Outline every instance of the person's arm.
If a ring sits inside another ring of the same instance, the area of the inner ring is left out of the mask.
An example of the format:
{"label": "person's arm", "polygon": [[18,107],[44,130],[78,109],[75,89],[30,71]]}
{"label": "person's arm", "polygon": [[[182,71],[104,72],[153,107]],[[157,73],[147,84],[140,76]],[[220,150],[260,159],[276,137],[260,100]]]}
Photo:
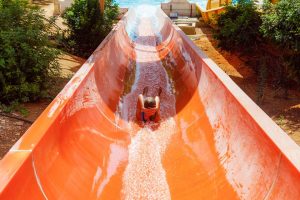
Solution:
{"label": "person's arm", "polygon": [[142,120],[141,117],[141,111],[146,108],[144,108],[144,103],[143,96],[141,93],[138,97],[137,107],[136,112],[136,116],[137,120],[141,121]]}
{"label": "person's arm", "polygon": [[147,95],[148,91],[148,87],[145,87],[143,90],[143,95]]}
{"label": "person's arm", "polygon": [[158,90],[158,96],[159,98],[162,92],[162,88],[160,87]]}
{"label": "person's arm", "polygon": [[155,98],[156,105],[156,109],[159,109],[160,107],[160,99],[157,95]]}
{"label": "person's arm", "polygon": [[154,120],[156,122],[158,122],[160,119],[160,100],[159,96],[156,96],[155,98],[156,104],[156,108],[157,112],[156,110],[156,116]]}
{"label": "person's arm", "polygon": [[162,92],[162,88],[160,87],[158,90],[158,96],[155,97],[156,105],[156,110],[157,110],[155,119],[154,120],[155,122],[159,122],[160,120],[160,96]]}
{"label": "person's arm", "polygon": [[156,107],[156,108],[159,112],[160,106],[160,96],[162,92],[162,88],[160,87],[158,90],[158,96],[155,97]]}
{"label": "person's arm", "polygon": [[142,120],[141,116],[141,112],[145,109],[144,106],[144,95],[147,95],[148,89],[148,87],[145,87],[143,90],[143,94],[140,94],[138,97],[137,107],[136,112],[136,117],[138,120]]}

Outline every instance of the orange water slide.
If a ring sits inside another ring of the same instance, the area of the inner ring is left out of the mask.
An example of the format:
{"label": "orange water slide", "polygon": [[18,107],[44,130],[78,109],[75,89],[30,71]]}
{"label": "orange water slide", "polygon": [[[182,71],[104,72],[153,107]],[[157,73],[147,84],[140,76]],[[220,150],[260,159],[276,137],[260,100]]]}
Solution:
{"label": "orange water slide", "polygon": [[[129,11],[60,93],[29,129],[0,162],[0,199],[64,200],[91,199],[239,199],[260,200],[265,199],[294,200],[300,199],[300,149],[218,66],[194,45],[179,28],[173,25],[166,15],[158,8],[147,6],[140,6]],[[160,86],[163,90],[161,97],[161,121],[157,123],[143,123],[136,121],[135,115],[137,96],[142,93],[144,86],[149,88],[149,95],[154,96]]]}

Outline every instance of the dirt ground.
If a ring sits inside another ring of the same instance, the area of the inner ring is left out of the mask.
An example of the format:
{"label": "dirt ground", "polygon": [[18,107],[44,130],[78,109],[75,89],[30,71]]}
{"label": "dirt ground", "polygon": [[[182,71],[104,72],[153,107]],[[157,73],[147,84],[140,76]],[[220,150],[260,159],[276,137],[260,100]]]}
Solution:
{"label": "dirt ground", "polygon": [[225,71],[244,92],[254,101],[295,141],[300,146],[300,91],[292,90],[288,90],[288,96],[285,95],[283,91],[277,91],[268,84],[264,87],[264,94],[261,102],[257,102],[258,91],[258,77],[251,68],[251,67],[246,64],[246,59],[235,53],[231,53],[218,48],[218,42],[213,37],[213,33],[211,28],[203,23],[200,23],[199,28],[197,31],[198,37],[193,42],[209,56],[221,69]]}

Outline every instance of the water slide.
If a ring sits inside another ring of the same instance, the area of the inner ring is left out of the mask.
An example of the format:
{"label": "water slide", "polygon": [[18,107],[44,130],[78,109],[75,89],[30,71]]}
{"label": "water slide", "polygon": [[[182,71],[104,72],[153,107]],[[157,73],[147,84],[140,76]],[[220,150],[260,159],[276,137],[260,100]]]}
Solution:
{"label": "water slide", "polygon": [[[140,6],[129,11],[49,106],[0,162],[0,199],[62,200],[105,199],[111,200],[118,199],[231,199],[260,200],[264,199],[295,200],[300,199],[300,151],[297,145],[210,59],[197,48],[168,18],[159,8]],[[146,122],[138,122],[135,117],[137,97],[148,85],[149,95],[155,96],[159,87],[163,89],[161,96],[161,119],[160,123]]]}
{"label": "water slide", "polygon": [[227,4],[230,4],[236,1],[228,0],[207,0],[206,6],[203,5],[203,3],[197,3],[196,6],[198,11],[201,15],[202,18],[204,22],[208,23],[213,26],[217,23],[217,16],[225,11],[225,7],[223,7]]}

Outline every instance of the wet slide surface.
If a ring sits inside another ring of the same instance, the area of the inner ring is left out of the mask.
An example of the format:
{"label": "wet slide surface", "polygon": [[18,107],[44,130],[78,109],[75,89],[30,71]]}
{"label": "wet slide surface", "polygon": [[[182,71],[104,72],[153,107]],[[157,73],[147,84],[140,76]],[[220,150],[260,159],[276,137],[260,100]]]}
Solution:
{"label": "wet slide surface", "polygon": [[[26,133],[0,162],[0,199],[170,199],[300,199],[300,151],[298,146],[257,106],[208,58],[199,50],[192,43],[162,12],[159,8],[148,6],[141,6],[130,10],[61,92]],[[155,96],[159,87],[163,89],[161,96],[161,121],[157,123],[142,123],[135,120],[137,97],[145,87],[149,87],[149,96]]]}

